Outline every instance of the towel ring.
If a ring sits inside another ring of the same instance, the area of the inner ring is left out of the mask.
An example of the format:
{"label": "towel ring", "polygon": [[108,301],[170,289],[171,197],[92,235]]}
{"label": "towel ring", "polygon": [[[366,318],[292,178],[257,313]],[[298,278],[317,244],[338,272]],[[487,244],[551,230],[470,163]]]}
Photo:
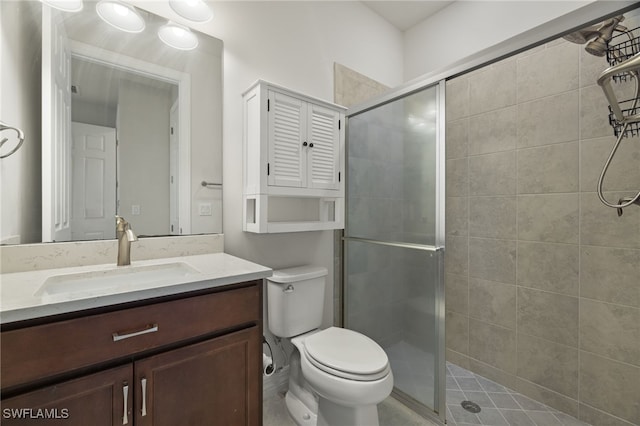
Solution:
{"label": "towel ring", "polygon": [[[0,132],[7,130],[11,130],[16,132],[18,137],[18,143],[11,151],[4,155],[0,155],[0,159],[6,158],[16,152],[22,145],[24,141],[24,132],[20,129],[16,127],[10,126],[0,120]],[[9,139],[7,138],[0,138],[0,149]]]}

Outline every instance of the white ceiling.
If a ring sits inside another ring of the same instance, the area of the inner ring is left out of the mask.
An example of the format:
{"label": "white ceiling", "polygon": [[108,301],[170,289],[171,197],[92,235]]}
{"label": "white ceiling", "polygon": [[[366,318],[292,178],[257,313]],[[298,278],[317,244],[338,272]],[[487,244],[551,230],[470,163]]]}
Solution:
{"label": "white ceiling", "polygon": [[363,1],[364,4],[377,13],[401,31],[405,31],[415,25],[452,3],[454,0],[444,1],[435,1],[429,0],[415,1],[405,1],[401,0],[395,1],[390,0],[382,1],[377,1]]}

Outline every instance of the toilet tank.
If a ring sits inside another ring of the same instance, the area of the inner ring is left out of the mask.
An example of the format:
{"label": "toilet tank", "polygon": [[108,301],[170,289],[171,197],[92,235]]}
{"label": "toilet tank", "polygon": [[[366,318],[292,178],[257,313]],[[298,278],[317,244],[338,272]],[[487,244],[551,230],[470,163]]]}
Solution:
{"label": "toilet tank", "polygon": [[275,270],[270,278],[267,278],[267,293],[268,327],[273,334],[280,337],[292,337],[316,329],[321,325],[324,307],[324,297],[327,269],[323,267],[309,266],[302,266],[279,270]]}

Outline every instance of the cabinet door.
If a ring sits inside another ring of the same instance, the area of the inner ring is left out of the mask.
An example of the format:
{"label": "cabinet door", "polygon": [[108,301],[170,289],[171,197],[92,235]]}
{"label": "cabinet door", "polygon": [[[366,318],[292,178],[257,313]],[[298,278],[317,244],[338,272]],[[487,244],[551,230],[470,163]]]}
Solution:
{"label": "cabinet door", "polygon": [[[131,405],[132,401],[133,365],[123,366],[93,374],[11,398],[2,401],[2,424],[15,426],[22,425],[35,425],[39,424],[73,426],[113,426],[133,423]],[[125,406],[127,413],[125,417]]]}
{"label": "cabinet door", "polygon": [[160,354],[135,363],[136,391],[136,426],[148,425],[159,426],[194,425],[220,426],[259,425],[262,419],[261,406],[261,336],[259,328],[255,327]]}
{"label": "cabinet door", "polygon": [[306,142],[306,103],[298,99],[273,91],[269,91],[268,149],[269,172],[268,179],[268,184],[273,186],[306,187],[306,148],[302,145]]}
{"label": "cabinet door", "polygon": [[309,104],[308,111],[308,139],[309,143],[308,154],[308,163],[307,180],[309,188],[326,189],[339,189],[340,153],[340,129],[339,127],[340,113],[336,111],[317,105]]}

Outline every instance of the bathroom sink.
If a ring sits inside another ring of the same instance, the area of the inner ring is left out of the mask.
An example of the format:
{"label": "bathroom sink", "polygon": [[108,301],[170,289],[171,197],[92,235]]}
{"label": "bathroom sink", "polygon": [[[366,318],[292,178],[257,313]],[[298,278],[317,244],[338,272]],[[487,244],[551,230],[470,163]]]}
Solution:
{"label": "bathroom sink", "polygon": [[45,280],[43,284],[34,295],[45,298],[52,297],[79,298],[111,293],[119,293],[124,291],[145,288],[155,284],[165,284],[200,273],[195,269],[183,262],[176,262],[163,264],[114,267],[110,269],[92,271],[51,276]]}

